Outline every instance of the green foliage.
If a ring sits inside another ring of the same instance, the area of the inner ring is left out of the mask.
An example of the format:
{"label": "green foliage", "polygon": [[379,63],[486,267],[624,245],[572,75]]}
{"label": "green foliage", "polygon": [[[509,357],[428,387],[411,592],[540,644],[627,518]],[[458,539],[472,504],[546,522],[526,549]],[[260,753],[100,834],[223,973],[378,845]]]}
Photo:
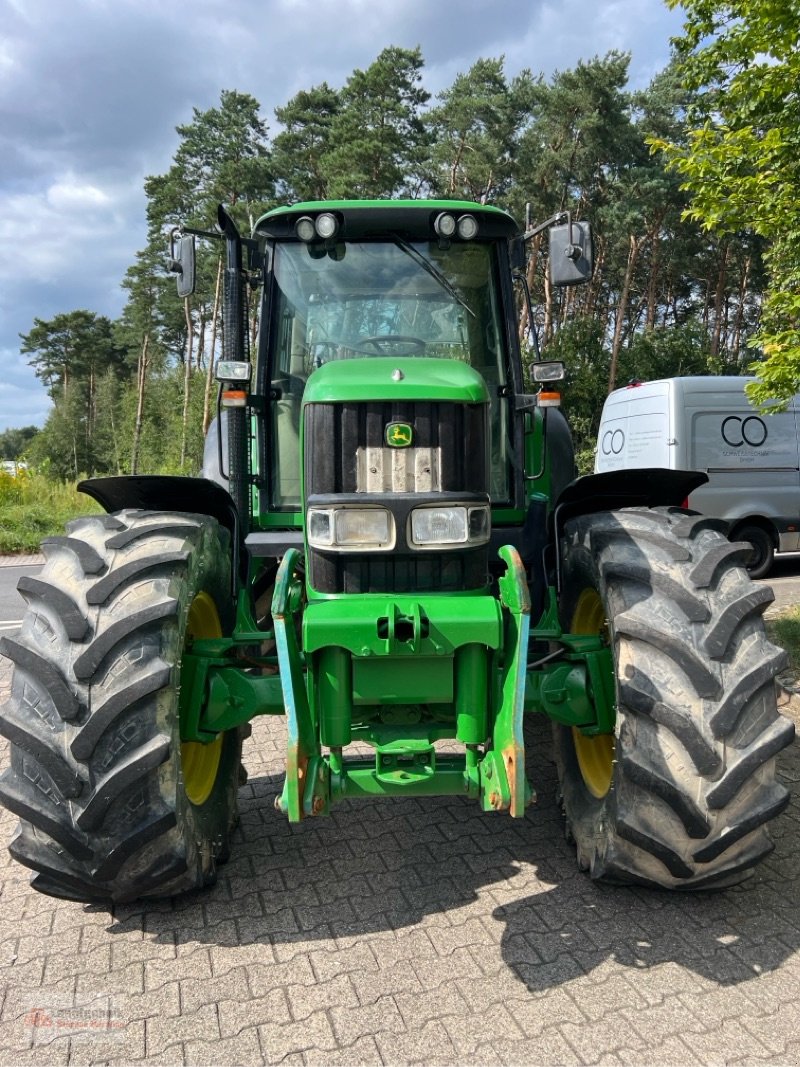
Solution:
{"label": "green foliage", "polygon": [[103,509],[90,498],[77,492],[73,483],[66,484],[41,473],[22,472],[16,478],[0,472],[0,554],[38,551],[40,542],[44,537],[62,533],[66,522],[80,515],[96,513]]}
{"label": "green foliage", "polygon": [[21,459],[30,443],[39,431],[37,426],[27,426],[20,428],[12,428],[0,433],[0,459],[9,461]]}
{"label": "green foliage", "polygon": [[100,368],[120,370],[124,362],[124,352],[115,344],[111,320],[86,310],[77,310],[72,312],[59,314],[49,321],[35,318],[33,328],[26,334],[22,334],[20,351],[31,356],[30,363],[36,374],[47,386],[51,397],[61,393],[67,395],[72,380],[87,380],[95,376]]}
{"label": "green foliage", "polygon": [[789,653],[789,668],[795,672],[800,671],[800,607],[796,607],[784,612],[779,616],[765,620],[769,639]]}
{"label": "green foliage", "polygon": [[759,401],[776,396],[786,399],[800,388],[800,101],[797,88],[800,83],[800,3],[795,0],[682,0],[685,16],[683,35],[676,43],[685,83],[696,94],[690,110],[687,142],[654,140],[655,146],[665,151],[693,196],[688,215],[708,229],[732,235],[749,229],[769,242],[766,258],[769,280],[760,330],[751,343],[763,353],[764,361],[755,368],[762,382],[751,394]]}
{"label": "green foliage", "polygon": [[328,195],[328,180],[321,162],[331,147],[331,130],[333,121],[341,109],[341,95],[324,82],[319,86],[301,91],[284,106],[276,108],[275,115],[284,128],[274,139],[272,149],[272,164],[281,197],[288,202],[326,199]]}
{"label": "green foliage", "polygon": [[333,198],[377,198],[416,193],[420,187],[422,167],[428,151],[428,141],[420,110],[430,97],[421,85],[423,61],[420,49],[385,48],[365,71],[355,70],[341,91],[339,108],[330,124],[330,150],[321,158],[320,167],[325,177],[329,196]]}
{"label": "green foliage", "polygon": [[480,201],[502,201],[510,189],[516,175],[517,139],[532,103],[534,87],[530,72],[526,70],[509,84],[504,73],[504,63],[501,59],[478,59],[467,73],[457,75],[453,85],[438,95],[439,105],[428,112],[425,118],[431,141],[430,161],[432,166],[429,182],[433,193],[442,197]]}

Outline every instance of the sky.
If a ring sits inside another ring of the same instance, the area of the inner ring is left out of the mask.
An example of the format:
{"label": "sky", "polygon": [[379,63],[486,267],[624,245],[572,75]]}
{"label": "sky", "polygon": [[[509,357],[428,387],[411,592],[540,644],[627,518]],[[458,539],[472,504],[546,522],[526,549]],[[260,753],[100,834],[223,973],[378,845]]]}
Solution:
{"label": "sky", "polygon": [[479,58],[504,56],[509,77],[526,67],[545,76],[614,49],[631,53],[630,86],[643,88],[669,61],[669,38],[679,32],[681,17],[661,0],[194,0],[190,5],[161,0],[0,0],[0,428],[43,424],[49,408],[48,396],[19,351],[19,334],[30,331],[34,321],[81,308],[116,318],[125,302],[120,282],[145,240],[144,177],[167,171],[178,142],[174,127],[192,120],[192,110],[217,106],[222,89],[251,93],[259,102],[272,134],[279,131],[273,112],[300,90],[325,81],[339,88],[355,68],[365,69],[387,45],[423,49],[425,89],[436,95]]}

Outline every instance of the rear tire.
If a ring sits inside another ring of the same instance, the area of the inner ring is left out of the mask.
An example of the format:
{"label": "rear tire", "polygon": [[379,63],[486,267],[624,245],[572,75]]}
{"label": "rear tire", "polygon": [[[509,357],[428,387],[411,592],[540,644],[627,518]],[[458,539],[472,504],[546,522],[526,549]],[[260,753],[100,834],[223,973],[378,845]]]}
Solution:
{"label": "rear tire", "polygon": [[213,753],[199,745],[181,752],[178,707],[181,659],[188,638],[230,632],[232,619],[229,534],[208,516],[129,511],[76,520],[68,525],[68,536],[48,538],[42,545],[48,561],[40,576],[20,579],[19,590],[29,603],[19,638],[3,638],[0,650],[15,663],[10,700],[0,710],[0,731],[11,743],[11,767],[0,780],[0,800],[22,820],[9,850],[17,860],[37,872],[31,882],[37,890],[66,899],[122,902],[145,896],[168,896],[210,884],[229,851],[229,836],[235,824],[242,731],[225,733]]}
{"label": "rear tire", "polygon": [[775,777],[775,755],[794,738],[794,724],[777,712],[774,678],[787,656],[766,639],[761,613],[773,598],[770,588],[753,586],[742,566],[748,550],[725,540],[714,521],[670,508],[622,510],[577,518],[566,524],[561,609],[565,631],[577,619],[583,632],[605,633],[613,649],[617,703],[615,736],[590,740],[566,727],[555,725],[556,759],[568,831],[575,840],[579,865],[597,879],[683,889],[722,887],[738,882],[773,848],[765,824],[784,809],[790,797]]}

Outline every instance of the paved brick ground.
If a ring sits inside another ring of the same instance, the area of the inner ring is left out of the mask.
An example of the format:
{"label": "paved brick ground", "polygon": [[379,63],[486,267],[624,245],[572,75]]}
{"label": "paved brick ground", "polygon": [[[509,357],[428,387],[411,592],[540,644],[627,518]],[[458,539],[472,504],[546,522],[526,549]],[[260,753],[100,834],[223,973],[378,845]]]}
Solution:
{"label": "paved brick ground", "polygon": [[[469,801],[393,801],[371,808],[343,803],[330,819],[292,828],[272,809],[282,765],[283,723],[260,722],[245,752],[251,778],[241,795],[242,818],[234,855],[213,890],[179,900],[108,910],[52,900],[29,889],[27,872],[4,856],[0,860],[0,1063],[5,1064],[461,1064],[800,1064],[800,916],[800,744],[782,755],[781,772],[795,789],[792,807],[774,823],[777,849],[749,882],[725,893],[693,896],[597,887],[577,872],[553,802],[554,780],[543,727],[533,730],[532,779],[539,785],[540,803],[522,820],[480,815]],[[0,817],[0,840],[9,840],[16,820],[5,812]],[[8,665],[0,663],[0,700],[9,687]]]}

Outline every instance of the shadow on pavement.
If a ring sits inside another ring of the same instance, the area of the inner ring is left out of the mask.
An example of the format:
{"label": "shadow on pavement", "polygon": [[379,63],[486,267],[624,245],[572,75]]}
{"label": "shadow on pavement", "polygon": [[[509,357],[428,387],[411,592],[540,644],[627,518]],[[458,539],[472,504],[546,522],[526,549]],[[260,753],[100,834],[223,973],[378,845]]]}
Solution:
{"label": "shadow on pavement", "polygon": [[[522,820],[480,813],[474,803],[457,797],[426,801],[390,800],[373,804],[341,803],[329,817],[292,826],[272,808],[283,781],[279,774],[252,778],[240,796],[241,819],[231,859],[212,889],[173,900],[140,902],[115,909],[110,934],[137,931],[159,943],[230,946],[273,945],[286,957],[292,944],[309,949],[326,940],[339,949],[351,942],[422,925],[442,955],[453,942],[470,945],[477,961],[496,966],[498,944],[505,964],[531,992],[543,991],[601,968],[636,972],[670,962],[724,985],[738,984],[775,969],[800,948],[800,822],[797,797],[772,827],[777,849],[745,884],[725,891],[685,894],[599,885],[577,870],[573,847],[567,844],[555,799],[555,770],[549,759],[549,731],[539,723],[532,731],[530,777],[540,797]],[[800,774],[800,742],[783,754],[780,767],[795,788]]]}

